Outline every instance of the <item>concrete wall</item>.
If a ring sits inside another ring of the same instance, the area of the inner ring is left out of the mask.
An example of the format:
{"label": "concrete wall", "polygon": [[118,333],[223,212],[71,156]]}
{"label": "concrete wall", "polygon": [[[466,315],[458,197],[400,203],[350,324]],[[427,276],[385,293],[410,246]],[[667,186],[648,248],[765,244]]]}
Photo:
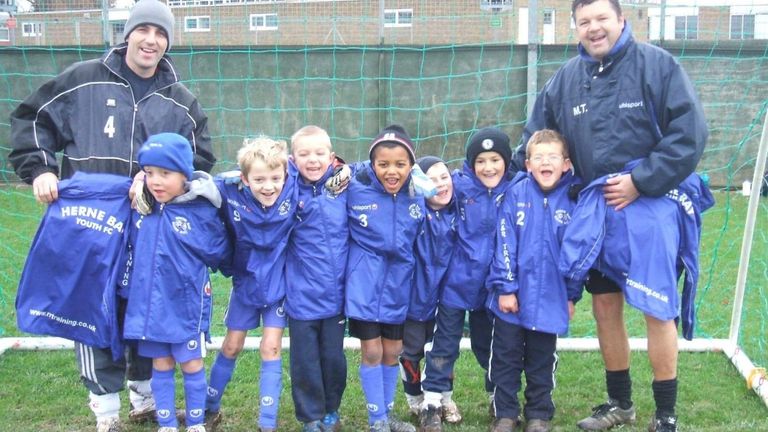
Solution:
{"label": "concrete wall", "polygon": [[[384,126],[392,122],[404,124],[416,141],[418,154],[437,154],[459,165],[467,138],[475,128],[499,124],[517,143],[525,120],[527,46],[489,45],[481,47],[432,48],[428,47],[301,48],[289,47],[196,50],[175,49],[172,56],[181,75],[205,107],[221,169],[229,168],[244,137],[261,133],[286,139],[303,124],[314,123],[329,130],[339,154],[350,160],[365,159],[369,141]],[[766,100],[768,73],[764,51],[745,49],[744,45],[715,49],[687,44],[667,47],[681,62],[689,73],[705,107],[712,135],[699,169],[708,171],[714,185],[738,185],[750,176],[763,121],[758,116]],[[9,143],[8,114],[26,95],[72,62],[100,55],[100,48],[56,50],[42,49],[29,50],[3,49],[0,53],[0,166],[4,180],[16,180],[6,159]],[[566,59],[576,54],[572,45],[542,46],[539,68],[539,88]]]}

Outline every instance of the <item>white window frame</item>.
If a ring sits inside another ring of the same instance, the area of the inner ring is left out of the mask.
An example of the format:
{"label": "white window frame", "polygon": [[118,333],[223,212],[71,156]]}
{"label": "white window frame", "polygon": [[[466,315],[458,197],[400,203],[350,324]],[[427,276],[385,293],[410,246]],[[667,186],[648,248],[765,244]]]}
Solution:
{"label": "white window frame", "polygon": [[[251,14],[249,18],[249,27],[251,31],[274,31],[278,30],[279,23],[278,18],[278,14],[274,13],[266,13],[264,14]],[[268,25],[268,17],[274,17],[275,24],[274,26]],[[254,24],[254,19],[262,19],[263,25]]]}
{"label": "white window frame", "polygon": [[[184,16],[184,32],[210,32],[211,28],[210,26],[211,22],[210,20],[210,16]],[[195,28],[188,27],[188,23],[193,20],[197,23]],[[200,27],[200,23],[207,19],[208,27]]]}
{"label": "white window frame", "polygon": [[[676,36],[675,31],[675,25],[676,17],[685,16],[683,17],[699,16],[699,7],[681,7],[675,6],[673,7],[667,7],[665,11],[665,27],[664,35],[666,40],[675,40]],[[650,40],[660,40],[660,8],[648,8],[649,32],[648,36]],[[699,17],[697,24],[697,39],[699,34],[701,20]]]}
{"label": "white window frame", "polygon": [[[730,6],[730,16],[741,15],[754,15],[754,40],[763,40],[768,39],[768,5],[750,5],[748,6]],[[731,30],[729,25],[729,35]]]}
{"label": "white window frame", "polygon": [[[24,22],[21,24],[22,28],[22,37],[37,37],[42,36],[43,32],[43,24],[40,22]],[[30,30],[26,29],[30,26]]]}
{"label": "white window frame", "polygon": [[[388,28],[407,27],[412,27],[413,19],[413,8],[402,8],[400,9],[385,9],[382,19],[384,23],[384,27]],[[387,22],[386,19],[387,15],[394,15],[394,22]],[[410,19],[406,22],[400,22],[404,20],[404,14],[410,14]]]}
{"label": "white window frame", "polygon": [[10,31],[8,27],[0,27],[0,42],[10,42]]}
{"label": "white window frame", "polygon": [[[674,16],[674,40],[699,40],[699,15],[686,15],[684,16]],[[683,19],[684,27],[682,30],[683,38],[678,38],[677,32],[678,34],[677,22],[679,18]],[[696,22],[695,29],[692,31],[695,32],[694,37],[688,37],[691,32],[689,29],[689,24],[692,19],[695,19]]]}

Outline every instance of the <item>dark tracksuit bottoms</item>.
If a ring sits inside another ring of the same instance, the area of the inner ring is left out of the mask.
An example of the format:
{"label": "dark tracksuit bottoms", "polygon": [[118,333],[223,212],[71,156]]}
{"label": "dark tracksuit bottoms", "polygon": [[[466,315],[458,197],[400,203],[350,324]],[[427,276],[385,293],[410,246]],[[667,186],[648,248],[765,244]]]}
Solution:
{"label": "dark tracksuit bottoms", "polygon": [[494,317],[493,322],[493,337],[489,375],[495,385],[494,396],[495,409],[497,418],[508,418],[517,419],[520,413],[518,394],[521,387],[521,378],[524,371],[526,378],[524,417],[528,420],[536,419],[549,420],[553,418],[555,409],[552,397],[552,392],[555,386],[555,372],[557,365],[556,343],[557,335],[527,329]]}
{"label": "dark tracksuit bottoms", "polygon": [[[460,342],[463,334],[466,310],[452,308],[439,303],[436,319],[435,332],[431,351],[426,353],[425,376],[422,383],[422,387],[424,391],[440,393],[452,390],[452,376],[455,363],[459,356]],[[489,363],[492,332],[492,324],[487,309],[469,311],[469,320],[471,348],[475,357],[480,365],[487,371]],[[486,372],[485,377],[486,392],[493,392],[493,386]]]}
{"label": "dark tracksuit bottoms", "polygon": [[343,347],[346,320],[343,314],[329,318],[313,320],[300,320],[289,318],[290,344],[290,363],[291,389],[297,419],[304,423],[323,419],[326,414],[338,411],[346,385],[347,377],[347,363]]}

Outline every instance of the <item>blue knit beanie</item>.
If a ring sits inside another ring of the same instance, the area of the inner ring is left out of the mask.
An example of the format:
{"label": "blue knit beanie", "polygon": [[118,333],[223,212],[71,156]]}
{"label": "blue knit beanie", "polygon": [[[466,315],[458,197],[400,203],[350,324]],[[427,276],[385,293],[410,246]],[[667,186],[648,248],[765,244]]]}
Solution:
{"label": "blue knit beanie", "polygon": [[166,52],[170,50],[173,42],[174,21],[174,17],[170,9],[166,4],[156,0],[139,0],[131,9],[127,20],[124,27],[124,40],[127,40],[131,32],[140,25],[145,24],[149,24],[154,25],[162,29],[166,34],[168,42]]}
{"label": "blue knit beanie", "polygon": [[193,155],[189,141],[184,137],[175,133],[161,133],[149,137],[139,151],[138,156],[138,160],[139,164],[142,169],[146,166],[156,166],[184,174],[187,179],[191,179],[193,170]]}

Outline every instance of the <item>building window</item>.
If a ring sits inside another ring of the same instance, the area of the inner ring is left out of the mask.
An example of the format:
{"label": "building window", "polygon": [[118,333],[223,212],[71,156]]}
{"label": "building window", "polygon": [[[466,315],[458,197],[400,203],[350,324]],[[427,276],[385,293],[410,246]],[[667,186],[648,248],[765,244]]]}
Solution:
{"label": "building window", "polygon": [[385,9],[384,14],[384,27],[411,27],[413,19],[413,9]]}
{"label": "building window", "polygon": [[732,15],[731,20],[730,39],[755,39],[755,15]]}
{"label": "building window", "polygon": [[6,27],[0,27],[0,42],[9,42],[10,40],[10,30]]}
{"label": "building window", "polygon": [[490,10],[495,12],[499,12],[499,11],[511,9],[513,6],[513,0],[480,0],[480,6],[481,10]]}
{"label": "building window", "polygon": [[698,16],[695,15],[691,16],[675,16],[675,40],[681,40],[685,39],[694,40],[698,39],[697,35],[698,21]]}
{"label": "building window", "polygon": [[42,36],[42,23],[30,22],[32,23],[22,23],[22,37],[35,37]]}
{"label": "building window", "polygon": [[277,14],[250,14],[250,30],[255,31],[278,30],[278,18]]}
{"label": "building window", "polygon": [[210,31],[210,16],[188,16],[184,18],[184,28],[185,32],[206,32]]}
{"label": "building window", "polygon": [[546,25],[552,25],[553,21],[554,11],[550,9],[544,11],[543,16],[543,24]]}

